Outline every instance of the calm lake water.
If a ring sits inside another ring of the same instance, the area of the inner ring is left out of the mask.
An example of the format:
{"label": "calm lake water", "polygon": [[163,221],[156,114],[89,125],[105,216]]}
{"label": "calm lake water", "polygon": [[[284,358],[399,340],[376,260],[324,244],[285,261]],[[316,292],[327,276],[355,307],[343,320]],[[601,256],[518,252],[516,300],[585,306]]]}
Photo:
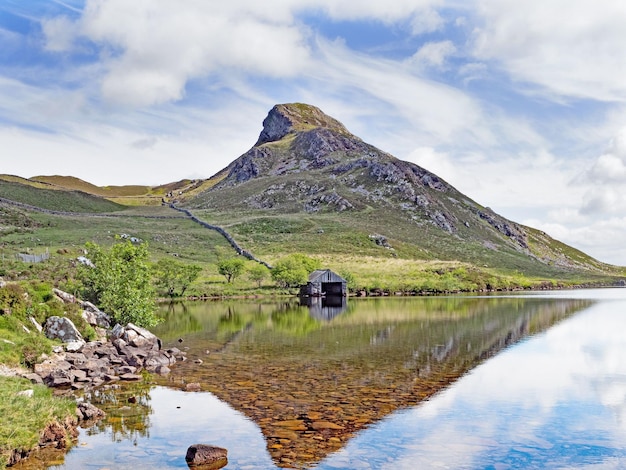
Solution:
{"label": "calm lake water", "polygon": [[[187,348],[189,360],[173,367],[171,376],[132,389],[104,390],[91,398],[108,411],[108,418],[81,432],[78,445],[51,469],[100,469],[187,468],[184,458],[188,446],[200,442],[228,448],[229,469],[313,468],[322,469],[386,469],[446,468],[455,469],[579,468],[600,469],[626,468],[626,288],[532,293],[483,297],[349,299],[346,304],[304,306],[296,302],[207,302],[163,307],[167,320],[157,332],[167,345]],[[200,385],[201,392],[182,391],[190,382]]]}

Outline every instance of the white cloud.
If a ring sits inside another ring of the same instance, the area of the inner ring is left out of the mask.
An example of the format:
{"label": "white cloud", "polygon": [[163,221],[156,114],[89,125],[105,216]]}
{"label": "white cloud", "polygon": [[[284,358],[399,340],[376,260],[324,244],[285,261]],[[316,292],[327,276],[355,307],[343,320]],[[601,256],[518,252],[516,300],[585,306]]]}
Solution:
{"label": "white cloud", "polygon": [[[318,39],[317,67],[311,72],[311,76],[327,89],[331,87],[341,90],[343,95],[348,96],[357,89],[360,93],[376,97],[383,106],[391,107],[396,127],[404,127],[403,119],[411,124],[412,140],[426,146],[455,139],[476,145],[496,142],[488,126],[481,125],[484,118],[480,104],[469,96],[453,87],[420,77],[414,74],[408,65],[403,66],[395,61],[366,56],[347,49],[341,42],[330,42]],[[397,145],[391,145],[383,148],[393,152]],[[360,106],[357,102],[352,106]],[[395,155],[402,157],[401,153]]]}
{"label": "white cloud", "polygon": [[622,128],[612,140],[606,153],[600,156],[596,161],[588,173],[588,177],[591,182],[604,185],[606,184],[626,188],[626,128]]}
{"label": "white cloud", "polygon": [[103,97],[112,103],[139,107],[183,99],[187,82],[197,78],[241,73],[283,78],[306,75],[311,65],[308,28],[296,19],[298,13],[318,10],[336,20],[367,19],[391,23],[409,18],[428,23],[425,30],[432,31],[442,21],[431,7],[438,0],[394,0],[387,2],[292,1],[255,2],[248,0],[236,0],[218,3],[195,0],[186,2],[185,7],[172,0],[138,0],[131,2],[123,0],[88,0],[82,16],[74,22],[63,16],[44,20],[42,24],[48,50],[58,52],[71,51],[77,41],[89,40],[100,49],[105,74],[101,79]]}
{"label": "white cloud", "polygon": [[17,122],[32,127],[39,127],[45,129],[62,129],[66,127],[66,119],[71,116],[75,117],[81,115],[85,107],[86,102],[83,93],[78,91],[52,88],[48,89],[25,84],[17,80],[0,77],[0,95],[2,99],[0,103],[0,119],[10,122]]}
{"label": "white cloud", "polygon": [[449,39],[444,41],[434,42],[429,42],[423,45],[409,60],[409,62],[418,66],[432,66],[438,68],[444,68],[448,57],[454,54],[457,50],[453,43]]}
{"label": "white cloud", "polygon": [[626,203],[626,194],[623,193],[615,188],[609,187],[593,187],[587,191],[583,199],[583,203],[580,210],[581,214],[586,215],[592,215],[616,213],[624,213],[624,207]]}
{"label": "white cloud", "polygon": [[14,32],[0,27],[0,42],[8,49],[13,47],[21,41],[21,36]]}
{"label": "white cloud", "polygon": [[586,172],[576,179],[576,183],[586,188],[582,203],[580,207],[580,214],[597,219],[603,215],[626,216],[626,127],[618,132],[611,142],[606,152],[599,156]]}
{"label": "white cloud", "polygon": [[74,47],[75,35],[75,31],[74,22],[65,16],[58,16],[53,18],[45,19],[42,22],[42,28],[46,41],[44,46],[46,50],[53,52],[61,52],[70,50]]}
{"label": "white cloud", "polygon": [[478,19],[482,24],[475,30],[474,53],[480,60],[492,60],[506,69],[515,80],[536,84],[557,97],[589,98],[604,101],[626,101],[626,83],[623,79],[626,61],[626,49],[622,46],[626,41],[626,4],[619,0],[602,0],[594,2],[562,0],[527,0],[523,2],[492,0],[478,0]]}
{"label": "white cloud", "polygon": [[522,217],[516,217],[516,211],[521,208],[530,209],[560,207],[572,207],[577,208],[576,203],[582,197],[583,189],[577,190],[571,187],[571,180],[578,171],[575,166],[559,160],[545,150],[537,149],[532,153],[522,153],[510,156],[501,156],[496,160],[483,153],[450,154],[427,148],[418,148],[409,155],[408,159],[439,175],[462,192],[481,204],[488,205],[508,217],[519,222]]}
{"label": "white cloud", "polygon": [[600,183],[604,183],[608,182],[613,183],[620,183],[625,181],[626,175],[626,165],[624,159],[620,156],[613,154],[604,154],[598,158],[594,165],[589,172],[589,176],[592,181]]}
{"label": "white cloud", "polygon": [[[60,133],[41,132],[17,127],[0,127],[0,140],[3,144],[3,153],[11,162],[3,162],[3,171],[25,177],[41,174],[58,174],[75,176],[98,185],[136,184],[155,185],[187,178],[206,178],[216,173],[252,146],[260,130],[260,123],[267,112],[267,107],[257,103],[234,99],[225,105],[217,105],[212,111],[190,108],[181,116],[167,107],[149,114],[136,112],[103,116],[100,121],[81,122],[80,116],[66,120]],[[157,130],[153,128],[157,123],[164,128]]]}
{"label": "white cloud", "polygon": [[[183,9],[178,2],[164,0],[128,2],[121,0],[112,0],[107,2],[89,2],[78,26],[83,36],[102,45],[103,50],[110,50],[110,56],[105,62],[106,74],[102,80],[102,91],[104,98],[116,104],[143,106],[179,100],[184,96],[185,87],[189,80],[205,76],[244,72],[274,77],[289,77],[301,71],[307,62],[308,54],[304,33],[293,25],[248,15],[246,5],[242,6],[244,12],[230,11],[225,14],[212,3],[192,2]],[[264,10],[254,11],[262,16]]]}
{"label": "white cloud", "polygon": [[411,23],[413,34],[417,35],[434,32],[442,28],[445,22],[436,10],[426,9],[422,13],[415,15]]}

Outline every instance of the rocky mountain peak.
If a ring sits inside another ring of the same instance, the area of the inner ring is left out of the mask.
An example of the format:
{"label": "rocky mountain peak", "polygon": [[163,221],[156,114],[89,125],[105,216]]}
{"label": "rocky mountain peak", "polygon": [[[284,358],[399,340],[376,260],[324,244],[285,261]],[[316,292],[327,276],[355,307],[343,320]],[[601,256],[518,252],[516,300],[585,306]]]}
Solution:
{"label": "rocky mountain peak", "polygon": [[347,129],[337,120],[327,115],[317,107],[310,105],[301,103],[277,104],[272,108],[263,122],[263,129],[255,146],[280,140],[291,133],[299,131],[306,131],[318,128],[332,130],[340,134],[349,135]]}

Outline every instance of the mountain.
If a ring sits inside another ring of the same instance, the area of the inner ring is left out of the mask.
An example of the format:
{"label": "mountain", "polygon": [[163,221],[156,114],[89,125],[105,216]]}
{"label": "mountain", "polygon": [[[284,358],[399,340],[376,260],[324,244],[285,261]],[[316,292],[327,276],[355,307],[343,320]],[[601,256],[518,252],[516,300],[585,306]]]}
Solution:
{"label": "mountain", "polygon": [[[357,275],[364,286],[391,285],[412,291],[430,290],[419,283],[420,279],[460,277],[475,285],[491,284],[491,276],[500,277],[499,286],[516,285],[531,276],[533,286],[541,285],[544,280],[565,280],[570,283],[606,282],[624,276],[624,269],[602,263],[540,231],[505,218],[461,193],[437,175],[415,164],[400,160],[352,135],[343,124],[311,105],[296,103],[276,105],[263,122],[262,131],[253,147],[211,178],[204,180],[184,180],[159,186],[114,186],[100,187],[70,176],[40,176],[28,179],[0,174],[0,197],[23,204],[64,212],[112,212],[133,206],[132,213],[138,216],[153,216],[182,217],[181,213],[157,207],[165,200],[192,211],[197,218],[223,229],[241,248],[270,263],[289,253],[298,252],[316,256],[327,266]],[[202,250],[202,256],[218,248],[197,243],[189,251]],[[167,228],[167,218],[160,223],[168,233],[173,233],[178,225]],[[402,284],[417,282],[421,288]],[[159,247],[160,239],[151,246]]]}
{"label": "mountain", "polygon": [[483,266],[496,266],[514,270],[550,272],[566,270],[606,271],[607,266],[573,248],[554,240],[544,233],[508,220],[464,195],[437,175],[415,164],[400,160],[352,135],[343,124],[310,104],[293,103],[275,105],[263,122],[263,128],[256,143],[246,152],[204,184],[208,189],[181,199],[181,204],[228,228],[235,237],[261,254],[280,253],[281,246],[313,253],[341,253],[422,259],[459,260]]}

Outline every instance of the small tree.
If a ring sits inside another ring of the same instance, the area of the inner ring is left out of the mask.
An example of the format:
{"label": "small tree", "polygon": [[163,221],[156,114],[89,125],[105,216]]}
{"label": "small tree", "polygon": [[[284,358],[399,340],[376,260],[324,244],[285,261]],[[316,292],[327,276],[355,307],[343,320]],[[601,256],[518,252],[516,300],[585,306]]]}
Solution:
{"label": "small tree", "polygon": [[268,268],[264,264],[257,263],[248,268],[247,275],[250,280],[256,283],[259,288],[261,287],[264,280],[268,277],[270,272]]}
{"label": "small tree", "polygon": [[79,274],[83,281],[84,288],[83,295],[102,309],[111,315],[114,321],[124,324],[131,322],[139,326],[148,327],[156,325],[159,321],[155,314],[155,293],[151,280],[151,273],[148,261],[148,248],[147,244],[134,245],[129,241],[114,244],[109,250],[104,250],[95,243],[86,243],[87,253],[94,267],[81,266]]}
{"label": "small tree", "polygon": [[245,263],[243,259],[236,257],[223,260],[218,263],[218,272],[225,277],[228,283],[231,283],[235,279],[240,276],[243,272],[245,267]]}
{"label": "small tree", "polygon": [[183,296],[188,287],[197,279],[202,269],[200,266],[194,264],[190,265],[174,260],[163,258],[154,267],[154,273],[157,287],[161,288],[167,291],[167,295],[171,297],[179,296]]}
{"label": "small tree", "polygon": [[287,256],[278,261],[271,272],[273,280],[279,285],[283,287],[297,287],[307,282],[309,274],[320,267],[319,261],[302,254],[296,253]]}

